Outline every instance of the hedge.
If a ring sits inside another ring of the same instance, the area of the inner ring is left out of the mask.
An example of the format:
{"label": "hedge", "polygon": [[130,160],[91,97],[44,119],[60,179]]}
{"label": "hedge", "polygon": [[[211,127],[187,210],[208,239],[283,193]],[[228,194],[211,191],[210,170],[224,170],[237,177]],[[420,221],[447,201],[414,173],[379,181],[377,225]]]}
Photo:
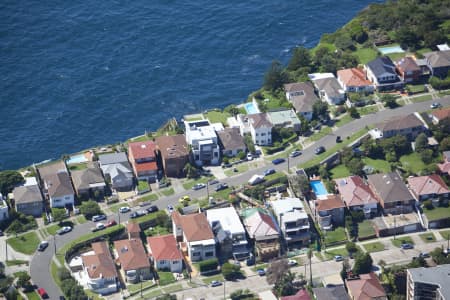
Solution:
{"label": "hedge", "polygon": [[214,259],[210,259],[202,261],[199,264],[200,273],[204,273],[210,271],[216,271],[219,264],[217,258],[212,258]]}

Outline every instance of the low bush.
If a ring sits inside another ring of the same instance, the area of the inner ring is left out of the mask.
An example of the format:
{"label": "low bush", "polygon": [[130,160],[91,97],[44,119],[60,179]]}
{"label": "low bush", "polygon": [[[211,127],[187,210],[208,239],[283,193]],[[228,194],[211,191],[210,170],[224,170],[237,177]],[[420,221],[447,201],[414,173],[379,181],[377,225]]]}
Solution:
{"label": "low bush", "polygon": [[205,260],[199,263],[199,268],[201,273],[203,273],[217,270],[218,264],[219,266],[218,259],[216,258],[211,259]]}

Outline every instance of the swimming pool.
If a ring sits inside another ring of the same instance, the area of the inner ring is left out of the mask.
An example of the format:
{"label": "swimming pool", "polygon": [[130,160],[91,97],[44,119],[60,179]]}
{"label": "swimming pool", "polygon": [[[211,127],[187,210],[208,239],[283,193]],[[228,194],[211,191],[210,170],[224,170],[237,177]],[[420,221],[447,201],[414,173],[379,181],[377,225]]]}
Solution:
{"label": "swimming pool", "polygon": [[379,47],[378,50],[384,55],[394,53],[402,53],[406,52],[399,46],[397,45],[395,46],[383,47]]}
{"label": "swimming pool", "polygon": [[319,196],[328,195],[328,193],[324,185],[320,180],[315,180],[317,181],[311,181],[310,184],[311,187],[316,196]]}
{"label": "swimming pool", "polygon": [[77,155],[72,156],[65,162],[68,164],[75,164],[80,163],[87,162],[87,160],[84,154],[79,154]]}
{"label": "swimming pool", "polygon": [[245,103],[244,107],[248,114],[255,114],[260,112],[258,108],[253,102],[248,102],[250,103]]}

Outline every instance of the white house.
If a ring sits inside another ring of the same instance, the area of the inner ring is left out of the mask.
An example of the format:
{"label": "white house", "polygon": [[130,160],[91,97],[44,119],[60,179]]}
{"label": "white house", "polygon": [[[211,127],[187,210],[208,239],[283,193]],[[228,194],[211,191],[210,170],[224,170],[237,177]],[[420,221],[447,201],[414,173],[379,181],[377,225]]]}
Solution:
{"label": "white house", "polygon": [[61,208],[66,207],[72,207],[74,204],[74,191],[71,180],[64,162],[59,161],[57,162],[42,166],[37,169],[41,179],[44,194],[49,200],[51,207],[57,207]]}
{"label": "white house", "polygon": [[252,114],[247,116],[248,125],[250,129],[250,133],[252,137],[253,143],[257,145],[263,146],[272,144],[272,130],[273,126],[269,119],[265,113],[259,113],[257,114]]}
{"label": "white house", "polygon": [[314,73],[312,74],[308,74],[308,77],[313,81],[314,85],[318,92],[320,98],[324,101],[331,105],[337,105],[343,103],[345,100],[345,91],[336,78],[332,73]]}
{"label": "white house", "polygon": [[177,245],[175,237],[171,234],[166,235],[150,237],[147,237],[148,247],[148,252],[152,257],[153,263],[156,270],[163,270],[169,271],[175,273],[181,273],[183,268],[183,257],[181,252]]}
{"label": "white house", "polygon": [[185,134],[187,143],[191,146],[193,157],[195,162],[197,166],[208,165],[214,165],[219,164],[220,160],[220,148],[215,128],[210,124],[208,120],[203,120],[199,121],[190,121],[192,122],[185,121],[185,126],[186,130]]}

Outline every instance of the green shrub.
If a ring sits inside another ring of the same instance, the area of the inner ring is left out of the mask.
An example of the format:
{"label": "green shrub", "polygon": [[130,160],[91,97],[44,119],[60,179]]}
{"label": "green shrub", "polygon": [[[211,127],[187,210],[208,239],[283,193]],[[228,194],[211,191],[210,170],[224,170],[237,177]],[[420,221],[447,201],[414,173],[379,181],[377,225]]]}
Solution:
{"label": "green shrub", "polygon": [[217,270],[218,264],[219,266],[218,259],[216,258],[211,259],[205,260],[199,263],[199,268],[201,273]]}

